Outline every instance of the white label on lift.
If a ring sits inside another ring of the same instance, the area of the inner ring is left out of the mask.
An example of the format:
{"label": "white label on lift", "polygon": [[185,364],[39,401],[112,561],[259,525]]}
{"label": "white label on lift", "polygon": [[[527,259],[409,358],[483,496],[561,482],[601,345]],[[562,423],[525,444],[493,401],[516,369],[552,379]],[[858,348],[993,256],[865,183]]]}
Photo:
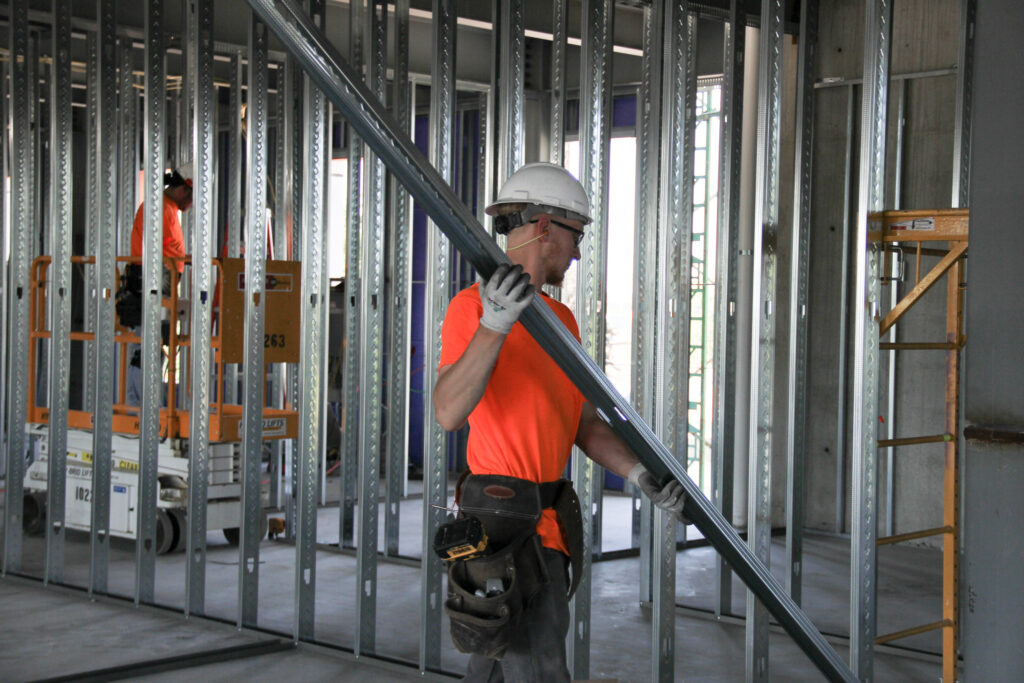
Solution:
{"label": "white label on lift", "polygon": [[264,436],[282,436],[286,434],[286,422],[284,418],[264,418],[262,431]]}
{"label": "white label on lift", "polygon": [[889,230],[896,231],[935,231],[935,217],[926,217],[913,219],[892,224]]}

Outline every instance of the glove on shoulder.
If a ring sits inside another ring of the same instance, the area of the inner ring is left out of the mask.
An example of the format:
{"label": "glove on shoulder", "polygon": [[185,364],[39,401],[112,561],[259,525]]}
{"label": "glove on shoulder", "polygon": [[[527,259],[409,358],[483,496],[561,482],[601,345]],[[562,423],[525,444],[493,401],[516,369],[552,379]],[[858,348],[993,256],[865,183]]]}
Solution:
{"label": "glove on shoulder", "polygon": [[500,334],[508,334],[524,309],[529,305],[534,293],[534,288],[529,284],[530,276],[524,272],[521,265],[502,264],[495,271],[490,278],[480,289],[483,312],[480,324]]}

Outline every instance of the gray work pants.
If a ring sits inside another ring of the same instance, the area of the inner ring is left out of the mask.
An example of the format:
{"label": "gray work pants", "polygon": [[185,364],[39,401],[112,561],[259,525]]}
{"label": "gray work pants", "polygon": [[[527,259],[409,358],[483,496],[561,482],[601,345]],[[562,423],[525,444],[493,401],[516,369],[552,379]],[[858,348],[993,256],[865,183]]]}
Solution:
{"label": "gray work pants", "polygon": [[475,683],[544,683],[570,680],[566,661],[565,642],[569,626],[569,614],[567,594],[568,559],[563,553],[544,547],[543,555],[551,581],[536,594],[520,615],[518,628],[511,633],[511,641],[502,660],[498,661],[482,655],[471,655],[465,680]]}

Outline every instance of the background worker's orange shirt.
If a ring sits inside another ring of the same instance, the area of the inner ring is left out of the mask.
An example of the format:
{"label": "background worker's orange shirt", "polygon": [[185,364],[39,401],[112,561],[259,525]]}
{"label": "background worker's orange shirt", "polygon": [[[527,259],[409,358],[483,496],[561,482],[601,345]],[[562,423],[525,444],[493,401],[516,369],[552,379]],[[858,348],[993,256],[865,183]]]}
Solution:
{"label": "background worker's orange shirt", "polygon": [[[559,367],[526,330],[521,323],[517,321],[504,343],[482,398],[468,418],[470,427],[466,458],[473,474],[493,474],[517,477],[540,483],[562,478],[577,433],[584,397]],[[440,366],[454,364],[462,355],[479,326],[482,309],[478,285],[474,285],[458,293],[450,303],[443,326]],[[559,528],[555,511],[546,508],[537,527],[543,545],[569,554]],[[545,295],[539,294],[578,340],[579,336],[577,322],[567,307]]]}
{"label": "background worker's orange shirt", "polygon": [[[164,194],[163,199],[163,257],[180,258],[186,255],[179,215],[179,206]],[[131,238],[131,256],[141,257],[144,231],[144,203],[138,209],[134,219]],[[179,260],[176,264],[179,273],[183,272],[184,262]]]}

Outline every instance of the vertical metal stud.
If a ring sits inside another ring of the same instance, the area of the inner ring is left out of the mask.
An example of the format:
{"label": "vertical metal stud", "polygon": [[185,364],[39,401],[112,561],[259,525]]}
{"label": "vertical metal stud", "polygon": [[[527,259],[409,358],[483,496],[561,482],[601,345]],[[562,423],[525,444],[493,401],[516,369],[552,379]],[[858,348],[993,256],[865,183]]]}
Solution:
{"label": "vertical metal stud", "polygon": [[[758,111],[757,182],[756,188],[753,255],[753,300],[755,309],[752,319],[751,398],[750,454],[749,459],[748,545],[761,562],[768,566],[770,562],[771,518],[771,482],[774,388],[776,285],[779,197],[779,167],[783,8],[783,0],[762,0]],[[769,681],[768,626],[768,610],[748,590],[746,612],[746,651],[747,681]]]}
{"label": "vertical metal stud", "polygon": [[[657,287],[658,197],[661,144],[661,96],[664,41],[664,3],[657,2],[644,9],[641,78],[637,99],[637,160],[635,258],[634,268],[635,284],[633,300],[634,322],[632,333],[632,401],[635,408],[649,423],[653,423],[656,327],[655,291]],[[640,547],[639,600],[651,601],[651,503],[638,489],[632,492],[632,545]]]}
{"label": "vertical metal stud", "polygon": [[[345,316],[345,352],[343,360],[343,376],[344,398],[342,407],[344,428],[340,466],[339,547],[351,547],[353,542],[354,521],[359,445],[362,310],[361,277],[361,204],[362,144],[350,125],[348,131],[349,166],[348,171],[348,219],[345,291],[347,308]],[[362,74],[364,56],[365,0],[351,0],[350,5],[350,65],[358,73]]]}
{"label": "vertical metal stud", "polygon": [[797,74],[796,124],[797,165],[795,171],[791,252],[789,331],[787,393],[787,454],[786,546],[787,588],[790,595],[798,605],[801,601],[804,500],[804,468],[806,445],[807,357],[808,321],[807,317],[810,256],[811,183],[814,111],[814,53],[817,40],[818,0],[809,0],[801,5]]}
{"label": "vertical metal stud", "polygon": [[[404,186],[391,176],[390,192],[391,212],[390,253],[392,293],[390,352],[388,382],[387,470],[385,526],[386,552],[388,556],[397,556],[399,552],[400,501],[405,492],[408,440],[409,350],[411,343],[411,231],[409,225],[409,195]],[[396,122],[405,131],[409,131],[411,126],[409,71],[409,47],[410,11],[409,0],[397,0],[395,12],[395,51],[393,89],[393,111]]]}
{"label": "vertical metal stud", "polygon": [[245,333],[242,423],[241,428],[242,452],[242,520],[239,553],[239,578],[238,627],[255,627],[257,623],[259,580],[259,549],[262,527],[261,477],[263,408],[265,399],[264,333],[265,325],[266,216],[267,86],[267,28],[253,13],[249,30],[247,127],[247,188],[245,282]]}
{"label": "vertical metal stud", "polygon": [[120,39],[119,46],[120,69],[119,76],[120,139],[119,178],[119,219],[118,254],[127,256],[130,252],[132,226],[138,205],[137,191],[138,181],[138,137],[137,132],[139,103],[138,94],[135,88],[133,42],[131,38],[125,37]]}
{"label": "vertical metal stud", "polygon": [[566,76],[567,33],[568,5],[567,0],[552,0],[552,31],[553,35],[551,57],[551,111],[550,156],[551,163],[562,165],[564,161],[564,145],[566,90],[565,86]]}
{"label": "vertical metal stud", "polygon": [[873,647],[877,621],[876,602],[877,472],[878,326],[875,318],[880,302],[879,257],[877,247],[867,241],[868,213],[884,209],[885,142],[890,56],[892,5],[889,0],[872,0],[866,3],[863,91],[862,102],[857,217],[854,245],[855,254],[854,289],[853,357],[854,361],[852,435],[853,493],[851,521],[851,579],[850,650],[852,672],[861,680],[873,679]]}
{"label": "vertical metal stud", "polygon": [[[116,289],[116,246],[118,201],[125,199],[119,196],[118,119],[118,55],[115,0],[97,0],[98,96],[96,149],[98,194],[98,218],[94,230],[96,244],[94,274],[95,295],[93,356],[91,360],[95,378],[93,404],[94,410],[91,520],[90,543],[91,553],[89,590],[91,594],[107,592],[108,578],[113,405],[115,384],[114,361],[115,347],[113,338],[115,326],[114,293]],[[132,91],[130,100],[135,103],[135,95]]]}
{"label": "vertical metal stud", "polygon": [[847,90],[847,113],[845,137],[843,210],[841,242],[842,246],[839,299],[839,328],[838,337],[840,341],[838,353],[836,455],[836,467],[835,472],[836,484],[835,533],[845,532],[846,506],[846,455],[848,443],[846,432],[848,408],[848,366],[849,344],[848,329],[849,307],[849,269],[850,243],[851,183],[853,168],[853,129],[855,117],[855,96],[854,87],[851,83]]}
{"label": "vertical metal stud", "polygon": [[71,303],[72,187],[71,31],[71,0],[53,0],[52,58],[50,88],[50,126],[51,178],[49,248],[51,259],[49,274],[50,355],[48,389],[49,420],[48,431],[48,492],[46,538],[47,544],[45,582],[63,582],[68,408],[69,399]]}
{"label": "vertical metal stud", "polygon": [[[302,353],[299,365],[299,411],[298,466],[296,470],[296,547],[294,641],[314,639],[316,572],[317,481],[322,440],[322,419],[326,378],[324,367],[329,299],[327,276],[327,235],[324,227],[327,145],[325,120],[326,98],[309,78],[305,76],[303,88],[304,109],[308,114],[303,143],[307,187],[304,216],[306,223],[302,236],[303,276],[301,330]],[[310,15],[322,28],[325,20],[325,3],[314,0],[310,4]]]}
{"label": "vertical metal stud", "polygon": [[[432,544],[434,533],[445,518],[448,435],[433,416],[433,393],[441,348],[441,330],[451,291],[451,251],[449,240],[432,221],[428,227],[425,298],[424,413],[424,516],[421,569],[420,669],[435,668],[440,665],[442,602],[441,561],[433,551]],[[453,178],[452,156],[455,95],[456,9],[453,0],[433,0],[433,61],[430,107],[430,153],[432,164],[444,180],[450,184]]]}
{"label": "vertical metal stud", "polygon": [[139,484],[137,508],[138,530],[136,554],[135,603],[153,602],[155,577],[158,449],[160,436],[159,413],[162,397],[160,327],[163,308],[161,286],[163,267],[162,253],[163,215],[163,178],[165,163],[166,86],[165,82],[164,7],[162,0],[147,3],[145,41],[145,156],[144,171],[145,193],[145,215],[142,257],[143,283],[143,323],[141,348],[142,398],[140,415],[139,460]]}
{"label": "vertical metal stud", "polygon": [[[86,199],[85,234],[85,255],[96,256],[98,235],[100,182],[97,153],[97,138],[99,134],[99,74],[98,31],[87,35],[86,92],[87,123],[86,170],[88,187]],[[81,409],[87,412],[94,412],[93,403],[95,392],[95,364],[85,360],[82,364],[82,390]],[[97,285],[95,268],[85,268],[82,279],[85,293],[84,301],[91,302],[96,300]],[[83,320],[82,326],[85,331],[95,331],[95,310],[93,306],[85,305],[82,312]],[[82,346],[82,358],[89,359],[93,356],[94,341],[83,341]]]}
{"label": "vertical metal stud", "polygon": [[[715,364],[713,432],[712,500],[727,521],[732,519],[734,494],[735,444],[735,407],[737,402],[736,365],[738,341],[737,335],[738,281],[738,244],[740,213],[740,179],[741,173],[746,13],[740,0],[731,0],[728,20],[724,26],[724,55],[725,73],[722,94],[722,108],[723,114],[720,173],[720,183],[716,307],[716,330],[715,347],[718,360]],[[714,608],[717,616],[732,613],[732,572],[720,554],[716,554]]]}
{"label": "vertical metal stud", "polygon": [[[583,5],[580,128],[581,181],[590,199],[592,227],[580,248],[577,291],[577,315],[583,347],[599,366],[603,366],[605,351],[605,313],[607,254],[607,212],[611,122],[611,61],[615,3],[610,0],[587,0]],[[603,470],[575,448],[572,463],[572,478],[579,498],[584,520],[584,554],[580,581],[571,608],[570,660],[573,677],[581,679],[589,678],[591,598],[590,565],[592,556],[600,551],[600,493]]]}
{"label": "vertical metal stud", "polygon": [[22,565],[22,505],[26,442],[25,432],[21,427],[27,414],[29,322],[29,267],[31,259],[31,237],[34,233],[31,202],[33,144],[30,121],[30,100],[14,94],[29,92],[30,66],[28,0],[12,0],[10,15],[10,38],[11,102],[12,180],[11,263],[8,284],[9,306],[5,320],[10,320],[9,369],[8,383],[2,389],[8,392],[6,417],[11,428],[7,430],[6,455],[7,460],[5,500],[15,502],[5,504],[3,572],[18,573]]}
{"label": "vertical metal stud", "polygon": [[[191,338],[191,380],[189,486],[186,547],[186,591],[185,614],[202,614],[205,610],[205,588],[209,430],[209,408],[211,397],[211,354],[207,351],[210,347],[212,307],[215,284],[213,277],[214,237],[216,230],[214,216],[216,195],[207,191],[195,194],[194,221],[191,248],[192,254]],[[195,0],[191,29],[190,62],[195,65],[190,99],[194,108],[194,124],[191,143],[195,185],[201,188],[212,187],[215,175],[216,122],[217,91],[214,82],[213,49],[214,0]]]}
{"label": "vertical metal stud", "polygon": [[[245,141],[242,132],[242,116],[243,110],[242,83],[244,76],[242,54],[240,50],[231,56],[229,79],[228,135],[229,139],[227,224],[226,229],[227,255],[232,258],[240,257],[243,231],[242,216],[242,171]],[[228,364],[224,369],[224,398],[226,403],[237,404],[240,400],[238,393],[238,364]]]}
{"label": "vertical metal stud", "polygon": [[525,36],[523,0],[495,0],[494,16],[499,16],[497,30],[499,50],[498,63],[498,102],[499,120],[498,185],[524,164],[525,154],[524,129],[524,80]]}
{"label": "vertical metal stud", "polygon": [[[10,101],[10,58],[0,66],[0,123],[5,131],[0,137],[0,172],[3,178],[11,178],[10,159],[10,133],[13,129],[13,123],[10,118],[11,112]],[[7,334],[8,322],[8,267],[0,269],[0,416],[6,416],[7,400],[6,392],[7,378],[8,340]],[[9,237],[11,226],[11,211],[12,199],[9,185],[5,182],[0,191],[0,250],[7,260]],[[7,465],[7,430],[0,430],[0,477],[6,479]],[[0,549],[0,573],[3,567],[2,549]],[[8,56],[12,55],[9,42]]]}
{"label": "vertical metal stud", "polygon": [[[692,191],[696,81],[694,63],[696,18],[689,15],[689,3],[684,0],[675,0],[666,6],[662,92],[661,137],[666,141],[661,158],[658,253],[657,358],[661,359],[657,369],[654,399],[655,426],[663,442],[678,459],[685,461],[687,438],[685,416],[688,410],[689,321],[692,220]],[[661,681],[672,681],[674,672],[674,629],[676,520],[660,511],[655,511],[652,528],[652,644],[651,679]]]}
{"label": "vertical metal stud", "polygon": [[[285,110],[285,155],[283,162],[285,169],[285,205],[290,233],[287,240],[290,248],[289,259],[301,257],[302,224],[304,212],[304,138],[308,115],[304,101],[304,73],[290,57],[285,64],[284,88],[286,105]],[[286,529],[290,538],[294,538],[296,533],[298,484],[299,454],[297,439],[286,443],[286,487],[290,493],[286,503]],[[299,404],[299,388],[300,378],[297,367],[292,367],[288,373],[286,390],[289,404],[295,406]],[[320,504],[326,504],[326,467],[322,467],[320,477]]]}
{"label": "vertical metal stud", "polygon": [[952,204],[954,208],[969,206],[969,185],[973,88],[974,34],[977,0],[961,0],[961,28],[958,58],[957,81],[957,95],[955,115]]}
{"label": "vertical metal stud", "polygon": [[[383,163],[376,154],[367,154],[366,215],[361,247],[361,304],[362,312],[360,345],[361,358],[359,441],[359,493],[360,519],[357,554],[357,585],[358,597],[356,605],[357,630],[354,651],[356,655],[374,652],[376,624],[379,471],[383,367],[384,249],[385,174]],[[387,0],[369,0],[369,15],[368,86],[382,103],[386,97],[386,52]]]}

